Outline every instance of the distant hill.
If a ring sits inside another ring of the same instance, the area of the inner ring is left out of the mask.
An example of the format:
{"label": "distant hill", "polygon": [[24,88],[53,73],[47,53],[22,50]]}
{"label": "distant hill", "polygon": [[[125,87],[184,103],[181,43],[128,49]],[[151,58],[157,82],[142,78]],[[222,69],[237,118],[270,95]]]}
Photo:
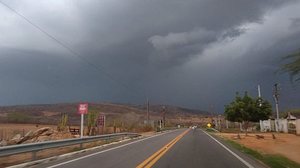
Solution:
{"label": "distant hill", "polygon": [[[150,105],[149,110],[150,108],[150,111],[160,112],[164,109],[162,108],[165,107],[166,111],[167,112],[171,114],[190,114],[203,115],[205,116],[210,114],[209,112],[200,110],[185,108],[176,106],[166,105]],[[138,108],[143,109],[141,110],[146,110],[146,106],[145,105],[143,106],[135,106]]]}
{"label": "distant hill", "polygon": [[[77,112],[77,103],[65,103],[61,104],[47,104],[31,105],[9,106],[0,107],[0,122],[5,123],[24,123],[47,124],[57,124],[59,121],[62,113],[68,114],[69,120],[69,125],[77,125],[80,121],[80,116]],[[146,120],[146,106],[131,105],[108,103],[89,103],[89,110],[94,110],[106,115],[107,123],[109,125],[113,123],[116,124],[123,124],[140,123]],[[157,120],[161,119],[161,114],[162,106],[166,106],[166,117],[170,123],[202,122],[203,118],[207,118],[208,112],[167,105],[150,105],[150,120]]]}

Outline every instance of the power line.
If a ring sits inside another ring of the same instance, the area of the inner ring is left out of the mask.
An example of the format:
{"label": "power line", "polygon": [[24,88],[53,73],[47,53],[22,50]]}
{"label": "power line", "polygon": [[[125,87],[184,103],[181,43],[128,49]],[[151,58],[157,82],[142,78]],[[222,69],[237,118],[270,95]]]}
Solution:
{"label": "power line", "polygon": [[[65,44],[49,33],[36,24],[34,23],[25,16],[14,9],[2,1],[0,1],[1,4],[6,7],[18,16],[25,20],[27,22],[35,28],[54,41],[67,50],[75,56],[81,61],[92,67],[96,70],[102,73],[114,82],[119,85],[126,89],[131,90],[127,85],[119,81],[109,73],[105,71],[103,67],[100,65],[96,65],[91,62],[87,59],[82,56],[81,55],[81,54],[77,52],[70,47]],[[135,97],[136,96],[140,96],[144,97],[144,95],[140,94],[135,91],[133,93],[136,93]],[[133,92],[129,92],[131,93]]]}

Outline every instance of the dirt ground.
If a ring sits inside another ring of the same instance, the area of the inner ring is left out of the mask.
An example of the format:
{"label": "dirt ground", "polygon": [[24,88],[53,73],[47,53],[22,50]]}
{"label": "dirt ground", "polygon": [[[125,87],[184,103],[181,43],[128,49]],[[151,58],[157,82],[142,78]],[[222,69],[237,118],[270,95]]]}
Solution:
{"label": "dirt ground", "polygon": [[145,136],[146,137],[155,135],[156,132],[152,131],[148,131],[150,132],[146,132],[138,133],[142,136]]}
{"label": "dirt ground", "polygon": [[[300,136],[297,136],[293,134],[275,133],[274,134],[276,138],[274,140],[271,133],[248,133],[248,136],[245,136],[245,134],[240,134],[241,138],[242,139],[237,139],[237,133],[218,133],[216,134],[226,139],[228,139],[232,140],[252,149],[254,149],[264,154],[279,154],[284,156],[296,162],[300,163]],[[261,135],[265,138],[262,139],[258,139],[257,140],[256,135]]]}
{"label": "dirt ground", "polygon": [[[49,127],[55,130],[57,129],[57,125],[45,125],[27,124],[8,124],[0,123],[0,141],[4,139],[4,140],[8,140],[12,138],[17,134],[21,134],[21,136],[24,136],[27,132],[31,130],[34,131],[41,128],[45,127]],[[106,127],[104,131],[104,133],[108,134],[109,133],[113,133],[114,130],[113,127]],[[121,131],[120,128],[116,128],[116,132],[120,132]],[[72,128],[81,128],[78,126],[72,126]],[[87,132],[87,128],[85,126],[85,132]]]}

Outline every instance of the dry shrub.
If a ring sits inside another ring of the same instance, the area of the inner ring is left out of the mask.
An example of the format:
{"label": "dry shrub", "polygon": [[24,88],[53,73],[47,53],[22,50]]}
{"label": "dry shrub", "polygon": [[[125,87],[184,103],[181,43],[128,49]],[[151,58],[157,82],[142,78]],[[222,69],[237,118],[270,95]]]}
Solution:
{"label": "dry shrub", "polygon": [[148,125],[147,125],[140,127],[138,130],[138,132],[149,132],[154,130],[152,126]]}

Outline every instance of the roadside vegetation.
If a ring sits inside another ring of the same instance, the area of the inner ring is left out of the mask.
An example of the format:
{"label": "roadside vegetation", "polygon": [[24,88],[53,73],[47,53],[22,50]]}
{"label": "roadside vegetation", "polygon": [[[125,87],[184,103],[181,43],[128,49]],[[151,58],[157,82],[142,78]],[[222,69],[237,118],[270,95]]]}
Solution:
{"label": "roadside vegetation", "polygon": [[100,114],[97,110],[91,109],[87,115],[86,121],[87,125],[87,129],[88,129],[87,133],[89,136],[96,135],[97,119],[98,118]]}
{"label": "roadside vegetation", "polygon": [[300,164],[296,163],[297,162],[292,161],[285,157],[281,155],[262,154],[257,151],[246,147],[238,143],[231,140],[225,140],[229,145],[244,153],[245,153],[261,161],[272,168],[299,168],[300,166]]}
{"label": "roadside vegetation", "polygon": [[68,118],[68,114],[64,113],[62,113],[61,116],[61,118],[58,124],[57,129],[59,131],[67,131]]}
{"label": "roadside vegetation", "polygon": [[212,128],[206,128],[205,131],[208,132],[213,133],[217,132],[217,130]]}
{"label": "roadside vegetation", "polygon": [[261,98],[251,98],[246,91],[243,97],[240,96],[238,92],[237,91],[235,99],[229,104],[225,106],[225,118],[230,121],[235,122],[243,123],[244,129],[246,130],[246,134],[250,122],[257,122],[260,120],[264,120],[269,118],[272,112],[272,107],[270,103],[268,101]]}
{"label": "roadside vegetation", "polygon": [[31,117],[32,116],[19,112],[10,112],[12,113],[8,113],[7,116],[7,121],[11,123],[28,123],[32,122]]}

